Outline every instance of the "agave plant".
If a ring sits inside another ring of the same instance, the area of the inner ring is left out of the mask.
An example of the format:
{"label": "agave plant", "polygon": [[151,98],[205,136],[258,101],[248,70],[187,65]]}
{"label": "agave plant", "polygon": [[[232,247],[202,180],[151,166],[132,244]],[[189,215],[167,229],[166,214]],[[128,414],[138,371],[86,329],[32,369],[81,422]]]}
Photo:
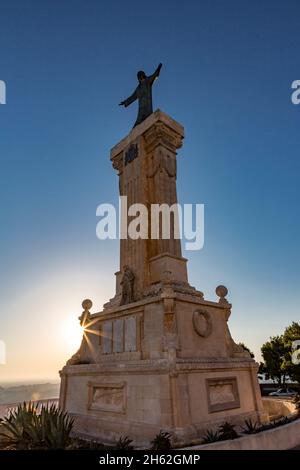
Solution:
{"label": "agave plant", "polygon": [[70,440],[70,435],[73,425],[73,420],[64,412],[58,409],[55,405],[48,406],[43,406],[39,409],[38,404],[24,403],[10,412],[9,416],[4,419],[1,424],[3,430],[2,435],[8,448],[23,449],[35,449],[39,448],[50,449],[62,449],[66,448]]}
{"label": "agave plant", "polygon": [[24,402],[14,409],[10,410],[9,415],[2,420],[1,425],[2,430],[1,435],[3,438],[5,444],[10,448],[23,449],[27,449],[31,447],[32,441],[31,443],[30,429],[37,412],[37,405],[30,403]]}
{"label": "agave plant", "polygon": [[245,422],[245,427],[243,428],[243,432],[246,434],[254,434],[258,432],[259,431],[259,427],[257,422],[255,422],[253,423],[251,419],[246,419]]}
{"label": "agave plant", "polygon": [[204,444],[216,442],[220,440],[220,435],[218,431],[208,430],[207,429],[206,433],[203,438],[201,443]]}
{"label": "agave plant", "polygon": [[151,443],[152,445],[151,449],[154,450],[168,450],[172,448],[171,439],[172,438],[171,434],[165,431],[160,430],[159,434],[156,435],[154,439]]}
{"label": "agave plant", "polygon": [[66,448],[70,441],[70,434],[73,428],[74,420],[68,416],[68,414],[59,409],[54,405],[49,406],[51,407],[42,407],[40,413],[38,417],[38,421],[36,425],[36,428],[40,435],[43,443],[45,443],[45,446],[50,449],[62,449]]}
{"label": "agave plant", "polygon": [[235,426],[232,424],[228,422],[224,422],[219,428],[219,435],[220,440],[224,440],[233,439],[237,438],[238,436],[237,432],[235,430]]}
{"label": "agave plant", "polygon": [[116,443],[115,446],[115,450],[132,450],[133,448],[132,444],[131,446],[132,441],[128,436],[122,437],[122,435]]}

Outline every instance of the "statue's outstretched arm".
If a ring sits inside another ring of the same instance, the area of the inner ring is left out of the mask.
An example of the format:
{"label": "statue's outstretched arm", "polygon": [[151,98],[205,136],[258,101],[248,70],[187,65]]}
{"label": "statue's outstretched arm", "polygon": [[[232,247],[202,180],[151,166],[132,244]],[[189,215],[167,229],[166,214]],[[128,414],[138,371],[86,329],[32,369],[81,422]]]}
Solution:
{"label": "statue's outstretched arm", "polygon": [[125,100],[120,102],[119,105],[122,106],[124,105],[126,107],[136,100],[137,98],[137,91],[135,90],[132,95]]}
{"label": "statue's outstretched arm", "polygon": [[148,77],[150,81],[151,86],[152,85],[155,79],[159,76],[162,65],[162,63],[160,63],[154,73]]}

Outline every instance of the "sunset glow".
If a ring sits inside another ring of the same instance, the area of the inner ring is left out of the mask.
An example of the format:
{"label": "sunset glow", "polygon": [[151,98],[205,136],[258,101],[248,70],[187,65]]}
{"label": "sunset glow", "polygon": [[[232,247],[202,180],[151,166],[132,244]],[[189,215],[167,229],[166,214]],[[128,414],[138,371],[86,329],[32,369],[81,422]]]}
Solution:
{"label": "sunset glow", "polygon": [[79,347],[83,336],[84,328],[80,324],[78,318],[74,315],[70,315],[63,321],[61,325],[60,332],[61,339],[65,345],[65,349],[71,354],[75,353]]}

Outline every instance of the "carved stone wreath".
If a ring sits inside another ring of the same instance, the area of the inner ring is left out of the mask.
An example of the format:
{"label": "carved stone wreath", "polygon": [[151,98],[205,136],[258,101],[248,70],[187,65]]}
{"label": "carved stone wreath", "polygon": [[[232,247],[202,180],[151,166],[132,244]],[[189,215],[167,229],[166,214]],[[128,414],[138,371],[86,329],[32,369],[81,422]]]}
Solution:
{"label": "carved stone wreath", "polygon": [[203,310],[195,310],[193,314],[193,325],[196,332],[199,336],[203,337],[207,337],[211,334],[212,330],[212,323],[211,316],[207,311]]}

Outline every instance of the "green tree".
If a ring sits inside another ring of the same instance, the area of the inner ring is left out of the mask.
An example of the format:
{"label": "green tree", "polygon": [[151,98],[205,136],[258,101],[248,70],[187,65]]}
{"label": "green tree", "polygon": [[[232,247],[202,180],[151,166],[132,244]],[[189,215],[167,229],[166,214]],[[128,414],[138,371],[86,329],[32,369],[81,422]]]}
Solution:
{"label": "green tree", "polygon": [[285,358],[285,362],[284,366],[290,378],[300,384],[300,363],[297,364],[294,359],[293,354],[294,351],[293,346],[294,341],[300,340],[300,324],[295,322],[294,321],[291,325],[286,328],[283,335],[283,339],[285,346],[288,351],[288,353]]}
{"label": "green tree", "polygon": [[275,380],[280,386],[285,384],[286,377],[287,373],[286,363],[286,359],[288,356],[288,351],[283,339],[283,335],[281,336],[275,336],[270,338],[270,340],[263,344],[261,348],[261,352],[264,360],[265,371],[271,379]]}

